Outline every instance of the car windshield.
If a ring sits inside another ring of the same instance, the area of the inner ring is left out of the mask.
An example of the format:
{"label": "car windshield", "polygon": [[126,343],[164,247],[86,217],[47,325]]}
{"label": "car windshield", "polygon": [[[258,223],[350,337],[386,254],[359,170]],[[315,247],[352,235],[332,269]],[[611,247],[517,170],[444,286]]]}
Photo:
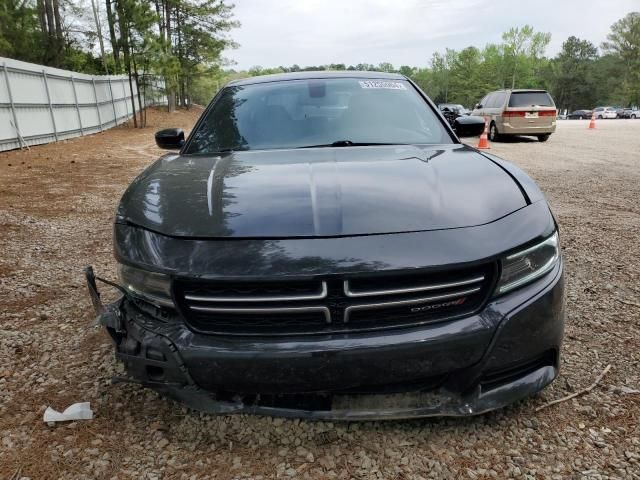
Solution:
{"label": "car windshield", "polygon": [[405,80],[389,80],[346,78],[281,81],[226,87],[208,111],[192,137],[185,154],[203,154],[227,151],[378,144],[427,144],[454,143],[440,120],[412,85]]}
{"label": "car windshield", "polygon": [[547,92],[542,91],[538,92],[513,92],[510,97],[509,102],[509,107],[517,107],[540,106],[554,106],[552,99]]}

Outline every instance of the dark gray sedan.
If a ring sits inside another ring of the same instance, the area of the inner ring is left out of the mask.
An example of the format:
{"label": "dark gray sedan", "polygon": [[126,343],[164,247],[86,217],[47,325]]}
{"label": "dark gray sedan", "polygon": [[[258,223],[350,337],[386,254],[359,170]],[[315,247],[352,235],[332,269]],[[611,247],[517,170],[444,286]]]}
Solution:
{"label": "dark gray sedan", "polygon": [[158,146],[174,150],[153,163],[127,188],[117,210],[114,228],[115,258],[119,264],[121,297],[110,305],[101,302],[92,268],[86,270],[91,299],[131,380],[210,414],[239,412],[327,419],[375,419],[446,415],[473,415],[498,408],[540,391],[557,376],[564,321],[563,267],[557,225],[542,192],[522,170],[504,160],[461,143],[459,137],[481,133],[484,119],[464,115],[450,126],[422,91],[402,75],[365,72],[307,72],[250,78],[231,82],[217,94],[187,139],[179,128],[157,132]]}
{"label": "dark gray sedan", "polygon": [[592,111],[590,110],[576,110],[567,115],[568,120],[569,119],[590,119],[592,116]]}

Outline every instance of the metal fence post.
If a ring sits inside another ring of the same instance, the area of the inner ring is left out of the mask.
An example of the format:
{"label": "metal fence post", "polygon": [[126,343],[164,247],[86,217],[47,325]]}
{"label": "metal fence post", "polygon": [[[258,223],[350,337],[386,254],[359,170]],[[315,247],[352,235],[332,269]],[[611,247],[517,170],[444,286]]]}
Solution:
{"label": "metal fence post", "polygon": [[58,129],[56,126],[56,117],[53,113],[53,105],[51,102],[51,93],[49,93],[49,83],[47,80],[47,71],[42,68],[42,77],[44,81],[44,88],[47,93],[47,102],[49,102],[49,112],[51,115],[51,122],[53,125],[53,135],[56,139],[56,143],[58,140]]}
{"label": "metal fence post", "polygon": [[113,109],[114,119],[114,126],[117,126],[117,116],[114,97],[113,92],[111,79],[109,76],[108,80],[111,99]]}
{"label": "metal fence post", "polygon": [[3,67],[7,89],[14,125],[18,142],[22,146],[26,146],[19,130],[19,126],[14,104],[12,93],[9,81],[9,77],[6,62],[3,62]]}
{"label": "metal fence post", "polygon": [[81,115],[79,107],[78,99],[75,82],[73,75],[71,77],[70,76],[73,90],[74,97],[76,110],[79,124],[81,135],[84,136],[84,131],[82,123]]}
{"label": "metal fence post", "polygon": [[100,132],[103,132],[103,126],[101,117],[99,101],[98,100],[97,91],[94,77],[92,77],[92,82],[94,94],[95,104],[97,112],[99,122]]}
{"label": "metal fence post", "polygon": [[57,130],[54,112],[53,113],[53,108],[49,89],[46,71],[43,69],[42,71],[45,88],[47,96],[48,103],[51,117],[54,133],[55,140],[56,142],[59,140]]}

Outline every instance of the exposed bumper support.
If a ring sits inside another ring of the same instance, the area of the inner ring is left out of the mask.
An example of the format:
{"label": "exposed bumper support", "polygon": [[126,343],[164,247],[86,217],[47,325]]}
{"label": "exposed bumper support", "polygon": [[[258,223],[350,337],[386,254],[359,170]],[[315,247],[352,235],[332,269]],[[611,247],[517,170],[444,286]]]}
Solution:
{"label": "exposed bumper support", "polygon": [[486,392],[479,386],[469,394],[462,396],[443,390],[421,394],[402,394],[357,396],[336,396],[333,400],[336,407],[329,410],[307,410],[270,407],[244,403],[240,400],[235,403],[217,400],[214,396],[201,389],[189,387],[179,388],[170,388],[160,387],[155,390],[196,410],[214,414],[242,413],[323,420],[373,420],[414,418],[436,416],[466,416],[477,415],[501,408],[536,393],[554,380],[558,373],[557,368],[552,366],[546,366],[532,372],[516,381]]}
{"label": "exposed bumper support", "polygon": [[[96,323],[121,334],[125,332],[121,311],[122,302],[126,295],[126,291],[118,285],[114,283],[95,276],[93,268],[89,265],[84,271],[90,298],[97,316]],[[100,294],[98,290],[96,280],[114,287],[123,293],[123,297],[114,303],[105,305],[102,301]]]}

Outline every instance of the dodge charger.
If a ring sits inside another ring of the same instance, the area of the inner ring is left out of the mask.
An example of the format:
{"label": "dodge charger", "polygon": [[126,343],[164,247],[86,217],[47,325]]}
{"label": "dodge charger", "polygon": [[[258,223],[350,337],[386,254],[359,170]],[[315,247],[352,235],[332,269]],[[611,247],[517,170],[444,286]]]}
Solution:
{"label": "dodge charger", "polygon": [[[499,408],[539,392],[557,377],[564,322],[563,266],[556,221],[540,189],[521,169],[495,156],[462,143],[460,137],[478,135],[485,128],[482,117],[464,116],[449,124],[418,86],[403,75],[367,72],[306,72],[247,78],[229,83],[217,93],[186,139],[182,129],[165,129],[155,134],[158,147],[171,150],[142,172],[127,188],[114,215],[114,248],[120,280],[103,280],[89,267],[84,271],[99,324],[105,327],[128,374],[120,380],[138,383],[197,410],[217,414],[240,412],[295,417],[350,420],[473,415]],[[96,286],[100,280],[119,290],[117,301],[104,303]]]}

